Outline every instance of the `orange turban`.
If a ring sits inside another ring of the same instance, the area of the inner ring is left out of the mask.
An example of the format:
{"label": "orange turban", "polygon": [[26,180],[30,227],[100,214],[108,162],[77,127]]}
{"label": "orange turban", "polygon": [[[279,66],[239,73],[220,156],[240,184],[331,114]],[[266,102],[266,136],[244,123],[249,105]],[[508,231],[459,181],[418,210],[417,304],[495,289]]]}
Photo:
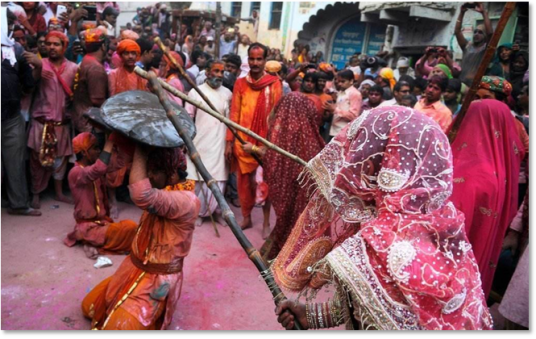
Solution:
{"label": "orange turban", "polygon": [[63,50],[64,52],[67,48],[69,43],[69,41],[67,37],[64,33],[57,31],[51,31],[46,35],[45,40],[46,42],[49,38],[54,37],[59,38],[63,45]]}
{"label": "orange turban", "polygon": [[85,31],[84,39],[86,43],[87,44],[100,43],[106,40],[106,35],[99,29],[89,29]]}
{"label": "orange turban", "polygon": [[266,62],[265,67],[265,71],[269,72],[270,73],[277,73],[280,71],[282,67],[280,62],[275,60],[271,60],[271,61]]}
{"label": "orange turban", "polygon": [[97,141],[96,137],[92,134],[88,132],[83,132],[78,135],[74,138],[72,144],[74,153],[77,154],[81,152],[83,152],[87,153],[90,148],[97,143]]}
{"label": "orange turban", "polygon": [[323,72],[328,73],[332,72],[333,69],[329,63],[325,62],[321,62],[319,65],[319,69]]}
{"label": "orange turban", "polygon": [[118,55],[120,56],[125,52],[131,52],[133,51],[137,53],[138,58],[139,58],[141,54],[141,50],[138,44],[133,40],[129,39],[125,39],[120,42],[119,43],[116,50]]}

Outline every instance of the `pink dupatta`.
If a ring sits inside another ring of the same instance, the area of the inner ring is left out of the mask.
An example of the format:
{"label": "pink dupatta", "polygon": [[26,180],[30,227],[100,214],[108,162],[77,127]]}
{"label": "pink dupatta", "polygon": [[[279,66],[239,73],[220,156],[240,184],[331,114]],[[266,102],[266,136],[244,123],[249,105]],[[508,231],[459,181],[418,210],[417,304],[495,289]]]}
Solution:
{"label": "pink dupatta", "polygon": [[516,131],[515,121],[507,105],[496,100],[488,100],[472,102],[452,146],[454,170],[454,186],[452,201],[466,216],[465,227],[468,238],[473,248],[480,270],[483,287],[486,296],[489,294],[505,234],[517,211],[519,170],[521,161],[524,157],[525,151]]}

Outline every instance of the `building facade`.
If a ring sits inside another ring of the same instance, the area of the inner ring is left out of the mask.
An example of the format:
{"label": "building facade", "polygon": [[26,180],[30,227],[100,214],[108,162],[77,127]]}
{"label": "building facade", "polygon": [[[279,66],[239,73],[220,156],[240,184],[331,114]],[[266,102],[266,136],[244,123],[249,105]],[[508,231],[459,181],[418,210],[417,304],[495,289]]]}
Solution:
{"label": "building facade", "polygon": [[[454,29],[461,2],[355,2],[331,1],[309,2],[238,2],[221,2],[222,15],[241,19],[239,26],[241,34],[247,34],[253,41],[257,41],[271,47],[280,49],[286,58],[291,57],[291,52],[297,44],[308,45],[313,53],[322,52],[324,60],[331,62],[341,69],[354,53],[362,53],[373,55],[382,50],[390,51],[394,61],[399,54],[415,58],[421,55],[427,46],[443,46],[454,52],[455,59],[460,59],[462,55],[454,34]],[[517,41],[528,50],[528,2],[519,2],[504,31],[500,43]],[[474,28],[483,21],[479,13],[470,10],[466,13],[463,23],[463,32],[467,38],[471,39]],[[135,14],[135,8],[149,3],[128,3],[120,2],[122,13],[119,17],[119,25],[125,25]],[[493,26],[497,23],[505,3],[501,2],[485,3]],[[203,11],[216,11],[216,2],[192,2],[189,9]],[[253,10],[259,13],[257,23],[252,17]]]}

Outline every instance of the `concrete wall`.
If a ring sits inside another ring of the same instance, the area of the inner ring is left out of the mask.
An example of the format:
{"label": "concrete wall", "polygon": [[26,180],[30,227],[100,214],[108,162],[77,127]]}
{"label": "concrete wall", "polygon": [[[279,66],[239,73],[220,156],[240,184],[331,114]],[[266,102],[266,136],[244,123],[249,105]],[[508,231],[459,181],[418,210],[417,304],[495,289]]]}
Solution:
{"label": "concrete wall", "polygon": [[[396,49],[406,48],[407,49],[424,48],[431,45],[444,46],[453,51],[456,59],[462,58],[462,52],[456,40],[454,32],[456,23],[459,13],[459,6],[454,13],[453,20],[449,22],[444,22],[424,19],[416,20],[411,20],[402,25],[394,27],[392,47]],[[472,38],[472,34],[476,20],[483,18],[480,14],[474,11],[467,11],[462,22],[462,30],[466,38],[470,40]],[[424,25],[427,29],[422,29]]]}
{"label": "concrete wall", "polygon": [[[286,57],[290,57],[290,53],[293,48],[293,42],[298,39],[298,34],[309,20],[311,16],[316,14],[320,10],[331,4],[335,4],[337,1],[307,2],[284,2],[280,29],[268,29],[271,18],[272,2],[261,2],[259,28],[259,34],[255,40],[274,48],[280,48]],[[240,26],[240,31],[252,37],[254,37],[253,24],[242,22]],[[242,18],[249,17],[251,9],[251,3],[242,3]],[[337,17],[332,19],[331,24],[337,21]],[[321,33],[325,33],[323,29]],[[324,24],[329,26],[329,23]]]}
{"label": "concrete wall", "polygon": [[[419,18],[413,18],[397,23],[393,23],[393,40],[387,46],[396,50],[414,53],[424,51],[424,47],[432,45],[444,46],[453,51],[455,59],[461,59],[462,53],[455,37],[454,30],[461,6],[464,2],[435,2],[431,3],[415,2],[411,6],[419,6],[424,15]],[[465,36],[468,40],[472,40],[472,33],[476,25],[477,20],[482,20],[482,15],[476,11],[468,10],[465,15],[462,25],[462,30]],[[398,7],[408,7],[408,2],[386,2],[382,3],[370,2],[360,2],[360,9],[364,11],[376,11],[384,9],[394,9]],[[452,13],[452,19],[447,22],[433,19],[438,10],[444,10],[448,13]],[[493,16],[493,11],[490,12],[490,3],[485,3],[489,14]],[[425,15],[427,10],[430,15]],[[454,10],[449,8],[454,7]]]}
{"label": "concrete wall", "polygon": [[[156,4],[153,2],[122,2],[118,2],[118,4],[121,12],[117,20],[116,34],[120,33],[119,32],[119,28],[126,25],[127,23],[132,22],[132,20],[136,15],[136,9],[139,7],[144,7]],[[169,4],[168,7],[169,9]]]}

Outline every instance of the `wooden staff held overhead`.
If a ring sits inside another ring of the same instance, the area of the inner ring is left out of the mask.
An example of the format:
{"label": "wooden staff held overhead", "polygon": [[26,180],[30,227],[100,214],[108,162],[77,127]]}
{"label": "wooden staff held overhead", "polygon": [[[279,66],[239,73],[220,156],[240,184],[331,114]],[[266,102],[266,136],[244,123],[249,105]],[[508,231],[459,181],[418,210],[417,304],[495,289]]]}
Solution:
{"label": "wooden staff held overhead", "polygon": [[503,31],[511,15],[515,8],[516,4],[515,2],[507,2],[504,8],[495,30],[486,48],[486,51],[477,71],[474,78],[471,86],[465,98],[461,108],[449,132],[448,137],[451,144],[453,143],[468,109],[480,85],[481,80],[487,70],[488,66],[495,54],[497,46]]}
{"label": "wooden staff held overhead", "polygon": [[[233,233],[247,254],[249,258],[255,265],[262,275],[270,290],[274,298],[276,305],[286,298],[281,290],[274,281],[273,276],[269,272],[268,266],[256,248],[253,247],[236,221],[235,217],[217,184],[217,182],[210,174],[204,165],[190,137],[187,133],[169,101],[167,96],[154,72],[149,72],[148,77],[151,91],[157,95],[165,111],[167,116],[184,142],[191,160],[213,194],[222,210],[222,214],[225,220],[230,227]],[[301,329],[297,321],[295,321],[295,329]]]}
{"label": "wooden staff held overhead", "polygon": [[[185,78],[186,80],[208,105],[212,109],[217,112],[217,110],[210,100],[206,96],[198,87],[196,83],[189,77],[182,67],[169,52],[169,51],[164,45],[159,37],[155,37],[154,41],[168,58],[174,66],[178,69],[181,76]],[[238,134],[235,129],[228,127],[233,134],[236,139],[242,144],[247,144]],[[262,162],[257,155],[252,153],[251,155],[262,167]]]}
{"label": "wooden staff held overhead", "polygon": [[[157,79],[160,85],[169,92],[202,110],[206,112],[223,123],[225,123],[228,127],[233,128],[251,137],[260,142],[270,149],[283,155],[303,166],[307,166],[307,162],[297,156],[290,153],[265,139],[248,129],[232,121],[216,111],[208,107],[202,103],[191,98],[165,82],[161,79]],[[150,80],[147,72],[136,66],[134,72],[139,76],[145,79]]]}

